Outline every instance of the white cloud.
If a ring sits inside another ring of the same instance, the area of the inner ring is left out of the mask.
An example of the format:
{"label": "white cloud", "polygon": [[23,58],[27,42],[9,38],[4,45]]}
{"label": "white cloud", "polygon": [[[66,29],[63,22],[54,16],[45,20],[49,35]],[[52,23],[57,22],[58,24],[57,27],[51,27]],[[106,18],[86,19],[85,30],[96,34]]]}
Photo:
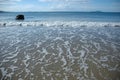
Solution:
{"label": "white cloud", "polygon": [[0,2],[6,2],[9,1],[7,2],[12,1],[22,1],[20,0],[0,0]]}
{"label": "white cloud", "polygon": [[0,4],[4,4],[2,5],[7,4],[15,4],[16,2],[20,2],[22,0],[0,0]]}
{"label": "white cloud", "polygon": [[19,4],[19,5],[15,3],[22,1],[20,0],[0,0],[0,10],[13,11],[68,11],[72,10],[75,11],[84,10],[86,8],[87,4],[88,1],[91,1],[89,0],[36,0],[40,2],[41,3],[38,3],[43,5],[37,5],[39,4],[36,5],[32,4],[28,2],[27,4]]}
{"label": "white cloud", "polygon": [[58,2],[56,1],[63,2],[85,2],[89,0],[39,0],[37,1],[44,2]]}
{"label": "white cloud", "polygon": [[[17,11],[29,11],[32,7],[32,10],[35,6],[31,4],[27,4],[25,5],[12,5],[6,9],[8,10],[6,11],[14,11],[12,10]],[[23,8],[23,6],[24,6],[24,7]]]}
{"label": "white cloud", "polygon": [[[4,8],[5,11],[16,12],[22,12],[27,11],[25,12],[30,11],[50,11],[50,8],[41,6],[39,5],[29,4],[25,4],[21,5],[23,4],[19,5],[16,4],[12,5],[8,7],[5,9]],[[23,8],[23,6],[24,6],[24,7]]]}
{"label": "white cloud", "polygon": [[[15,3],[22,1],[20,0],[0,0],[0,11],[7,11],[8,9],[9,8],[13,5],[17,4]],[[12,10],[13,10],[13,9],[12,8]]]}
{"label": "white cloud", "polygon": [[87,3],[91,0],[37,0],[40,2],[48,3],[49,2],[50,4],[50,8],[53,10],[58,10],[59,12],[59,10],[63,11],[70,10],[76,10],[76,11],[80,10],[84,8],[85,9],[87,5]]}

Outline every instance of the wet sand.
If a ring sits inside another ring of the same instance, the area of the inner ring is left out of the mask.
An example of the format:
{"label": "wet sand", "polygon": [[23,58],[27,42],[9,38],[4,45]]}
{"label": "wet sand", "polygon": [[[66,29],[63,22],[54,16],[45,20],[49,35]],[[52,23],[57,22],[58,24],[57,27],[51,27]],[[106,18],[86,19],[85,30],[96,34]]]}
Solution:
{"label": "wet sand", "polygon": [[120,80],[120,27],[51,27],[46,27],[42,26],[36,27],[22,27],[18,26],[20,27],[1,27],[0,30],[0,79],[3,80]]}

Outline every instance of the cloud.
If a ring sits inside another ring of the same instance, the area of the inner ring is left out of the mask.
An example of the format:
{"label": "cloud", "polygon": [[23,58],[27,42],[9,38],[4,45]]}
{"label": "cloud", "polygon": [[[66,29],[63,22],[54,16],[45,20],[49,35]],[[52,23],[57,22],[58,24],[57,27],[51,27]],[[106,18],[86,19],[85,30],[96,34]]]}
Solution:
{"label": "cloud", "polygon": [[85,2],[89,0],[39,0],[37,1],[44,2],[59,2],[57,1],[62,2]]}
{"label": "cloud", "polygon": [[22,1],[20,0],[0,0],[0,2],[5,2],[16,1]]}
{"label": "cloud", "polygon": [[46,2],[55,3],[66,3],[64,4],[73,3],[85,3],[89,1],[90,0],[38,0],[39,2],[43,2],[46,3],[44,2],[48,3]]}
{"label": "cloud", "polygon": [[46,2],[57,3],[77,3],[75,2],[80,3],[88,2],[88,0],[37,0],[40,2],[44,2],[48,3]]}
{"label": "cloud", "polygon": [[50,8],[46,7],[48,6],[44,7],[39,5],[29,4],[18,4],[20,5],[15,4],[14,5],[10,5],[10,6],[5,8],[5,7],[0,10],[4,11],[17,12],[22,12],[27,11],[25,12],[34,11],[32,12],[37,11],[49,11]]}
{"label": "cloud", "polygon": [[0,0],[0,11],[5,11],[10,7],[13,5],[18,4],[16,3],[22,1],[20,0]]}
{"label": "cloud", "polygon": [[58,10],[59,12],[59,10],[63,11],[70,10],[77,10],[75,11],[80,10],[81,7],[82,9],[86,7],[88,2],[91,0],[38,0],[39,2],[48,3],[50,4],[50,8],[53,10]]}
{"label": "cloud", "polygon": [[[12,5],[6,9],[8,10],[6,11],[12,11],[12,10],[20,12],[18,11],[27,11],[31,10],[32,7],[32,9],[36,7],[35,6],[31,4],[27,4],[23,5],[22,4],[20,5]],[[24,6],[24,7],[23,8],[23,6]]]}
{"label": "cloud", "polygon": [[0,0],[0,5],[9,4],[15,4],[16,2],[20,2],[22,0]]}

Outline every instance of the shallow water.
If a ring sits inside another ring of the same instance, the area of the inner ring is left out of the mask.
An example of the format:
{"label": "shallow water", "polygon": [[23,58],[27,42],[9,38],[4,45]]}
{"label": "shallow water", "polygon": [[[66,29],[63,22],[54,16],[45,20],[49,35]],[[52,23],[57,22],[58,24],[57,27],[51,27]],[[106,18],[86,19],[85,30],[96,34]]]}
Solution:
{"label": "shallow water", "polygon": [[120,80],[120,27],[94,27],[96,26],[87,27],[83,26],[79,27],[61,27],[60,25],[56,27],[39,26],[33,27],[2,27],[0,29],[0,79],[3,80]]}

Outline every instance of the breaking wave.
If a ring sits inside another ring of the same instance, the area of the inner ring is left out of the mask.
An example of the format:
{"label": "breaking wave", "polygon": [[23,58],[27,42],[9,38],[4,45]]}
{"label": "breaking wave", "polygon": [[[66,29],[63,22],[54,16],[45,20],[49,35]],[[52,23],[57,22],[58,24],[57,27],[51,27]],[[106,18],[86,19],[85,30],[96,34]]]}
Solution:
{"label": "breaking wave", "polygon": [[13,21],[7,21],[9,22],[5,21],[7,22],[3,21],[1,22],[0,23],[0,27],[16,26],[44,26],[48,27],[52,26],[57,27],[99,27],[97,26],[102,27],[120,27],[120,22],[94,22],[80,21],[19,21],[21,22],[15,21],[17,22]]}

